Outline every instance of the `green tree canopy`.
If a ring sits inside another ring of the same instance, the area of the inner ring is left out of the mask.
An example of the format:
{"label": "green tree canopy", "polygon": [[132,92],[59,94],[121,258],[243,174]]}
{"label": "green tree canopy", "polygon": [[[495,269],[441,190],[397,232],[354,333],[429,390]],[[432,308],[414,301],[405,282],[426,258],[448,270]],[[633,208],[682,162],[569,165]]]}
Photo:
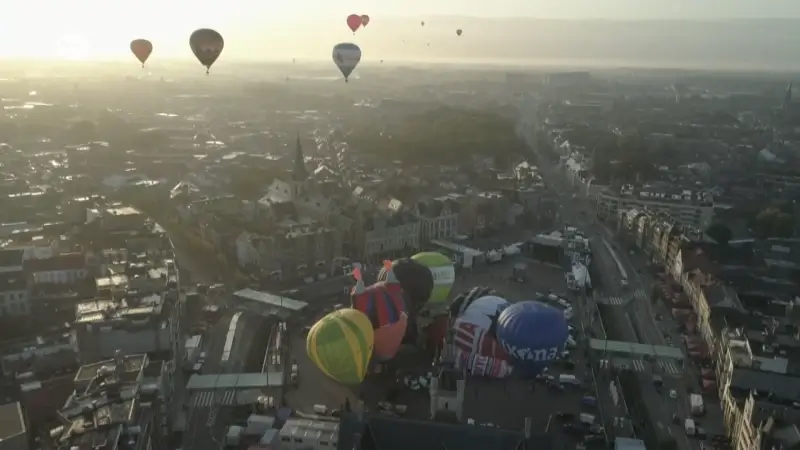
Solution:
{"label": "green tree canopy", "polygon": [[715,223],[710,226],[706,231],[706,235],[707,234],[718,243],[722,245],[726,245],[729,243],[733,236],[732,230],[724,224],[719,223]]}
{"label": "green tree canopy", "polygon": [[526,145],[516,133],[514,121],[496,112],[448,107],[440,107],[417,114],[410,115],[398,121],[382,124],[382,129],[373,126],[354,130],[348,137],[349,145],[355,150],[367,153],[384,155],[390,159],[400,160],[409,163],[438,163],[447,164],[461,162],[474,156],[495,157],[501,163],[526,150]]}
{"label": "green tree canopy", "polygon": [[794,234],[795,220],[795,215],[782,211],[778,206],[770,206],[761,211],[755,218],[755,229],[760,237],[779,237],[783,238],[790,237]]}

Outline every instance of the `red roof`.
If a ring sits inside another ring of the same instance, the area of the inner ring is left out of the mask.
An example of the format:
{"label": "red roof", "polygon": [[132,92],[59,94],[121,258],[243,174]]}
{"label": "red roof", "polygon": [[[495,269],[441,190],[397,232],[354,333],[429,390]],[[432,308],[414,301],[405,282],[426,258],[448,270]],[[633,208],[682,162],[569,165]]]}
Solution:
{"label": "red roof", "polygon": [[27,272],[31,273],[66,270],[78,270],[86,267],[86,260],[83,253],[65,253],[50,258],[38,259],[29,259],[24,262],[24,268]]}

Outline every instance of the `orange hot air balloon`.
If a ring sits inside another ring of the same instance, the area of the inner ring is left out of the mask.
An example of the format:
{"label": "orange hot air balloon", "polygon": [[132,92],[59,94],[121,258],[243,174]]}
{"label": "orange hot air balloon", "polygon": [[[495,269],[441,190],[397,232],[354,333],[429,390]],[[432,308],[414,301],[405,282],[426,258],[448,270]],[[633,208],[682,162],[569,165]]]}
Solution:
{"label": "orange hot air balloon", "polygon": [[135,56],[141,63],[144,68],[145,63],[151,54],[153,49],[153,45],[149,40],[143,39],[136,39],[130,42],[130,48],[132,52]]}
{"label": "orange hot air balloon", "polygon": [[224,40],[220,33],[212,29],[205,28],[196,30],[190,35],[190,46],[192,51],[198,60],[207,69],[206,72],[208,74],[211,67],[219,57],[224,47]]}
{"label": "orange hot air balloon", "polygon": [[361,22],[361,26],[364,27],[365,27],[369,24],[370,20],[370,16],[365,14],[360,16]]}
{"label": "orange hot air balloon", "polygon": [[362,26],[362,21],[361,16],[360,16],[356,14],[352,14],[348,16],[346,21],[348,26],[354,34],[358,29],[358,28]]}

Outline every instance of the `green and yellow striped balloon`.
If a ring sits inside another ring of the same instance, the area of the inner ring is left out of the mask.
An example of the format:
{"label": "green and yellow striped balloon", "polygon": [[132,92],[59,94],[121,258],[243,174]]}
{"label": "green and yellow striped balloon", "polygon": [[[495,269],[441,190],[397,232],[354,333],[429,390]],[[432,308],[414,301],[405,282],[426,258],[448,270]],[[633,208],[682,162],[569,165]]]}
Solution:
{"label": "green and yellow striped balloon", "polygon": [[365,377],[373,350],[374,338],[374,333],[372,325],[368,317],[363,313],[355,309],[345,308],[331,313],[319,320],[310,330],[307,337],[307,353],[312,362],[324,373],[329,377],[343,384],[352,385],[361,383]]}

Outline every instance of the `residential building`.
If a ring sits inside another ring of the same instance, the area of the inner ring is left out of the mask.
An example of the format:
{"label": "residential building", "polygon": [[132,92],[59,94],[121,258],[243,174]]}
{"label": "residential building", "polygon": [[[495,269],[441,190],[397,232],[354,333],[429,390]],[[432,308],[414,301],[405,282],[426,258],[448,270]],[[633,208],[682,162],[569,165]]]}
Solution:
{"label": "residential building", "polygon": [[28,429],[22,408],[19,402],[14,402],[0,405],[0,450],[28,450],[31,437],[28,434]]}
{"label": "residential building", "polygon": [[166,450],[163,432],[168,414],[165,408],[170,398],[164,393],[160,375],[164,365],[157,361],[152,361],[145,355],[133,355],[125,356],[118,352],[114,359],[104,360],[81,366],[74,378],[75,392],[59,412],[61,420],[67,424],[59,428],[60,433],[53,435],[55,448],[62,450],[77,448],[104,448],[110,450]]}
{"label": "residential building", "polygon": [[597,214],[601,217],[618,217],[620,212],[635,209],[653,214],[658,213],[664,213],[671,217],[680,224],[694,227],[703,230],[707,229],[711,224],[714,216],[713,197],[711,193],[706,191],[678,190],[663,188],[635,188],[631,185],[622,185],[617,192],[608,188],[597,193]]}
{"label": "residential building", "polygon": [[375,211],[370,214],[365,214],[359,225],[356,238],[356,248],[360,258],[368,261],[381,259],[395,255],[405,254],[410,255],[417,252],[420,248],[420,220],[400,207],[398,212],[390,211]]}
{"label": "residential building", "polygon": [[113,356],[118,349],[127,354],[140,353],[158,354],[169,353],[173,350],[170,308],[166,305],[163,294],[154,294],[146,295],[130,292],[117,298],[96,299],[80,303],[76,306],[75,319],[73,327],[80,361],[85,362],[95,361]]}
{"label": "residential building", "polygon": [[418,201],[414,206],[414,214],[419,219],[420,237],[423,242],[434,240],[450,239],[458,233],[458,223],[459,211],[461,206],[456,197],[445,196]]}
{"label": "residential building", "polygon": [[63,253],[46,258],[34,259],[29,259],[24,262],[25,271],[32,281],[33,285],[42,284],[72,285],[89,279],[89,272],[85,255],[82,253]]}
{"label": "residential building", "polygon": [[24,272],[20,266],[20,270],[12,271],[0,271],[0,315],[7,315],[18,316],[30,314],[31,306],[29,300],[28,282]]}

